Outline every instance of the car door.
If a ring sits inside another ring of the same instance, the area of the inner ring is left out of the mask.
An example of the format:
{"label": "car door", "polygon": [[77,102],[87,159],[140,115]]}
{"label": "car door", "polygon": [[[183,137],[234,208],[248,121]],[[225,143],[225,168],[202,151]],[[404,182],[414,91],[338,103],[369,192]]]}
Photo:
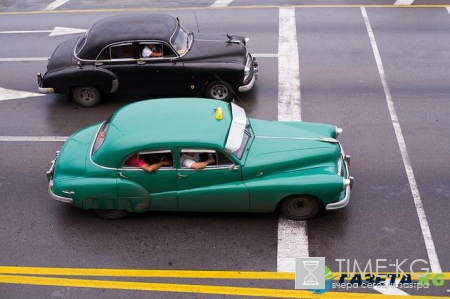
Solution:
{"label": "car door", "polygon": [[137,161],[143,160],[148,164],[158,163],[162,158],[173,162],[173,156],[171,151],[166,149],[154,150],[141,151],[125,158],[121,166],[117,171],[117,183],[118,197],[124,199],[140,201],[144,195],[150,198],[148,209],[155,210],[173,210],[177,209],[177,170],[172,166],[162,166],[157,170],[152,172],[148,172],[140,168],[138,164],[132,164],[129,162],[133,159]]}
{"label": "car door", "polygon": [[[148,41],[144,42],[139,42],[138,46],[140,57],[137,61],[136,74],[136,81],[138,90],[145,92],[149,95],[166,94],[171,94],[176,95],[181,94],[185,94],[187,89],[185,85],[185,72],[183,63],[180,57],[173,52],[172,48],[166,44],[161,42]],[[158,57],[143,57],[143,49],[150,44],[158,49],[163,56]]]}
{"label": "car door", "polygon": [[135,51],[135,45],[131,42],[124,42],[111,45],[105,48],[100,54],[95,62],[96,67],[100,70],[106,70],[111,72],[118,78],[119,84],[119,89],[122,91],[136,90],[136,85],[135,78],[137,55]]}
{"label": "car door", "polygon": [[179,151],[178,159],[185,153],[193,152],[199,155],[202,161],[206,160],[208,154],[212,154],[215,159],[215,163],[207,166],[199,170],[194,170],[180,164],[180,158],[177,162],[178,198],[180,210],[203,211],[246,211],[249,207],[249,197],[247,189],[242,180],[241,168],[227,155],[221,151],[209,149],[194,149],[184,148]]}

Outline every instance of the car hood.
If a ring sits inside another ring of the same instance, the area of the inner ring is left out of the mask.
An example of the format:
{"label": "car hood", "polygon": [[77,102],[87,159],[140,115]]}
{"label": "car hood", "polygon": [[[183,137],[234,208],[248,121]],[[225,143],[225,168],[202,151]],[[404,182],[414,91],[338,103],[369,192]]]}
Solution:
{"label": "car hood", "polygon": [[251,126],[253,130],[254,136],[245,164],[245,175],[248,179],[262,172],[265,175],[276,173],[292,171],[304,171],[309,170],[318,171],[321,173],[337,174],[338,160],[340,152],[340,144],[334,139],[335,135],[336,127],[331,125],[299,122],[275,122],[259,120],[251,120]]}
{"label": "car hood", "polygon": [[210,62],[232,62],[245,65],[246,59],[247,51],[243,37],[234,36],[231,43],[226,34],[197,34],[192,45],[190,50],[183,57],[183,61],[193,61],[200,60]]}
{"label": "car hood", "polygon": [[54,72],[68,67],[74,64],[75,58],[73,54],[74,48],[77,41],[79,37],[73,38],[65,41],[58,46],[53,53],[49,60],[47,68],[47,72]]}

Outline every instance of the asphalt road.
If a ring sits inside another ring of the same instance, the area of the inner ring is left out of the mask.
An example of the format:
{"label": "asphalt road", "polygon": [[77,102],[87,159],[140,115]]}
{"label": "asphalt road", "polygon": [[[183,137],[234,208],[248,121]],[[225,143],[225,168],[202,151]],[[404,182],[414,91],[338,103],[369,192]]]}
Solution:
{"label": "asphalt road", "polygon": [[[324,256],[333,272],[338,270],[336,259],[357,259],[363,267],[369,259],[404,260],[429,259],[429,239],[425,238],[414,200],[419,198],[429,228],[441,271],[450,272],[450,221],[448,215],[450,208],[450,121],[447,114],[450,109],[450,11],[443,7],[402,8],[370,7],[366,9],[385,74],[383,82],[361,9],[356,6],[326,7],[327,1],[305,1],[300,4],[322,4],[322,7],[294,7],[298,47],[302,120],[334,124],[345,129],[339,139],[352,157],[351,171],[355,181],[349,206],[342,210],[322,214],[307,223],[310,256]],[[116,95],[94,108],[82,108],[61,95],[34,96],[0,101],[0,266],[177,270],[277,271],[277,246],[278,214],[147,213],[136,215],[121,221],[106,221],[87,211],[81,210],[50,200],[45,173],[62,142],[21,142],[1,141],[4,136],[67,136],[85,126],[103,120],[120,107],[137,99],[131,95]],[[24,58],[44,58],[50,56],[55,47],[71,35],[49,36],[49,32],[1,33],[5,31],[52,30],[55,26],[87,29],[96,21],[127,9],[150,8],[179,17],[185,26],[196,32],[195,10],[201,32],[226,32],[250,37],[249,50],[258,56],[260,75],[253,90],[240,96],[248,116],[270,120],[278,119],[278,76],[279,14],[278,1],[250,2],[235,0],[226,8],[207,8],[214,2],[174,1],[145,3],[141,1],[129,1],[125,7],[122,1],[70,1],[55,10],[63,13],[39,13],[49,4],[38,1],[0,1],[0,100],[6,89],[37,92],[36,73],[45,71],[46,60],[28,61]],[[0,298],[224,298],[220,295],[154,292],[0,283]],[[240,283],[245,286],[293,289],[293,281],[249,281]],[[406,290],[411,295],[449,296],[450,285],[448,280],[444,286],[423,290]],[[399,122],[393,120],[386,99],[386,87],[387,83]],[[402,148],[406,149],[411,169],[407,176]],[[206,284],[235,285],[233,281],[212,280]],[[411,170],[419,193],[414,195],[411,187]],[[400,128],[404,144],[399,146],[398,133],[394,127]],[[358,5],[361,1],[341,1],[332,3]],[[372,3],[384,5],[396,2],[379,0]],[[293,0],[282,5],[296,5]],[[432,2],[415,1],[416,5]],[[447,4],[444,0],[431,4]]]}

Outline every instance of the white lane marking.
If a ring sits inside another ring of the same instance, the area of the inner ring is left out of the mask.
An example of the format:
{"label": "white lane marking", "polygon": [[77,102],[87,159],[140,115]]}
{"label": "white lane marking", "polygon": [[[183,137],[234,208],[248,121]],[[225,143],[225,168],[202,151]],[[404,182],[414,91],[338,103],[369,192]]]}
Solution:
{"label": "white lane marking", "polygon": [[450,15],[450,7],[446,7],[447,10]]}
{"label": "white lane marking", "polygon": [[430,229],[423,206],[423,205],[415,177],[401,128],[392,98],[389,86],[388,86],[385,72],[375,38],[365,7],[361,7],[361,10],[373,50],[376,62],[384,90],[389,111],[392,122],[402,157],[414,202],[425,243],[430,265],[432,272],[437,273],[442,272],[441,268]]}
{"label": "white lane marking", "polygon": [[301,121],[301,111],[300,102],[301,98],[300,89],[300,82],[299,63],[295,16],[295,8],[279,8],[279,29],[278,74],[278,120],[287,121]]}
{"label": "white lane marking", "polygon": [[0,58],[0,62],[19,62],[36,61],[41,61],[48,60],[48,57],[26,57],[22,58]]}
{"label": "white lane marking", "polygon": [[229,5],[233,0],[217,0],[209,7],[225,7]]}
{"label": "white lane marking", "polygon": [[0,31],[0,34],[14,34],[31,33],[50,33],[53,31],[51,30],[27,30],[23,31]]}
{"label": "white lane marking", "polygon": [[70,0],[55,0],[46,7],[45,10],[53,10],[64,4]]}
{"label": "white lane marking", "polygon": [[73,28],[65,27],[56,27],[52,30],[33,30],[13,31],[0,31],[0,34],[20,34],[41,33],[50,33],[49,36],[67,35],[68,34],[83,33],[87,31],[86,29]]}
{"label": "white lane marking", "polygon": [[44,96],[44,94],[30,92],[22,91],[15,90],[2,88],[0,86],[0,101],[9,100],[26,98],[31,97]]}
{"label": "white lane marking", "polygon": [[0,142],[64,142],[69,137],[57,136],[0,136]]}
{"label": "white lane marking", "polygon": [[[295,10],[294,8],[280,8],[279,13],[279,35],[278,74],[279,78],[278,95],[278,120],[283,121],[287,120],[292,121],[301,121],[300,98],[300,83],[299,66]],[[295,257],[309,257],[309,252],[307,226],[306,221],[293,221],[280,216],[278,224],[277,272],[295,272]]]}
{"label": "white lane marking", "polygon": [[252,53],[251,55],[254,57],[261,58],[259,57],[264,58],[277,58],[280,56],[276,53]]}
{"label": "white lane marking", "polygon": [[413,4],[414,0],[398,0],[392,5],[409,5]]}

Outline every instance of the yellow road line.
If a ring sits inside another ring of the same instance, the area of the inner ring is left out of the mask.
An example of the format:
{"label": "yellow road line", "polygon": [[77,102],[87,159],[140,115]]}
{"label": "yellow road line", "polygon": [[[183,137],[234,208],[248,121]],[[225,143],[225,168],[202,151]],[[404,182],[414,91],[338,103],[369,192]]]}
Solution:
{"label": "yellow road line", "polygon": [[[55,278],[28,276],[0,275],[0,283],[27,285],[58,286],[65,287],[76,287],[102,289],[134,290],[143,291],[172,292],[223,295],[229,295],[253,297],[292,298],[318,298],[319,296],[308,291],[279,289],[242,287],[199,285],[178,284],[158,283],[136,282],[78,279]],[[328,292],[320,295],[321,299],[349,298],[350,299],[386,299],[385,295],[379,294],[356,293],[338,292]],[[408,296],[408,299],[426,299],[447,298],[449,297],[427,296]]]}
{"label": "yellow road line", "polygon": [[[152,270],[130,269],[106,269],[84,268],[62,268],[40,267],[1,266],[0,267],[0,274],[20,274],[35,275],[58,276],[81,276],[114,277],[149,277],[172,278],[190,278],[213,279],[244,279],[267,280],[295,280],[295,273],[291,272],[267,272],[245,271],[212,271],[202,270],[198,271],[188,270]],[[444,276],[439,279],[450,280],[450,272],[443,272]],[[339,272],[331,273],[336,277],[335,280],[339,280]],[[421,275],[426,274],[422,272],[415,273]],[[393,274],[391,273],[378,273],[381,274]],[[347,281],[352,278],[346,278]]]}
{"label": "yellow road line", "polygon": [[0,15],[12,15],[45,14],[75,13],[84,13],[115,12],[141,12],[148,11],[146,12],[162,11],[207,10],[219,10],[242,9],[278,9],[283,7],[302,8],[359,8],[363,7],[370,8],[393,8],[397,9],[408,8],[445,8],[450,7],[450,5],[400,5],[367,5],[359,4],[350,5],[346,4],[340,5],[304,5],[301,4],[297,5],[257,5],[237,6],[215,7],[175,7],[153,8],[121,8],[99,9],[88,9],[82,10],[78,9],[68,10],[54,10],[50,11],[44,10],[39,11],[9,12],[0,12]]}
{"label": "yellow road line", "polygon": [[280,280],[294,280],[296,274],[288,272],[262,272],[240,271],[203,271],[181,270],[149,270],[127,269],[100,269],[78,268],[57,268],[35,267],[22,267],[0,266],[0,274],[18,274],[41,275],[66,276],[91,276],[114,277],[151,277],[174,278],[184,278],[225,279],[257,279]]}

